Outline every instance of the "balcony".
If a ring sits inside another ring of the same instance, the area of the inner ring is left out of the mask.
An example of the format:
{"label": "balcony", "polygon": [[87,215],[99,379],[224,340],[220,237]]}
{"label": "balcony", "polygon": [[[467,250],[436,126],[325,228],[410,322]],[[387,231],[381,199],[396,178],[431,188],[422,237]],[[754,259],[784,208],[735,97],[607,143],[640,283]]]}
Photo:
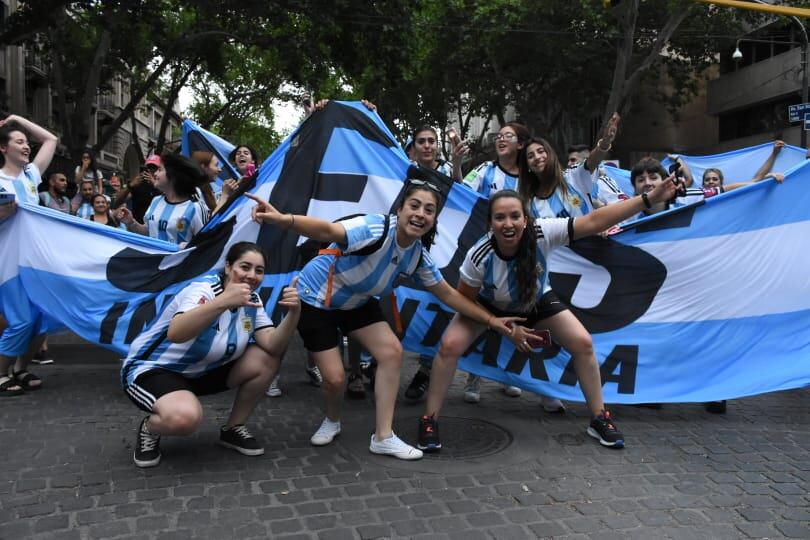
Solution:
{"label": "balcony", "polygon": [[97,106],[99,115],[103,115],[108,117],[112,119],[116,117],[117,112],[117,108],[115,104],[115,101],[113,96],[109,94],[101,94],[97,96]]}
{"label": "balcony", "polygon": [[786,52],[729,73],[724,74],[709,82],[707,100],[708,114],[716,115],[747,107],[765,101],[774,100],[792,93],[801,93],[801,48],[795,48]]}
{"label": "balcony", "polygon": [[42,57],[32,50],[26,49],[24,57],[26,74],[27,78],[34,78],[47,79],[47,66]]}

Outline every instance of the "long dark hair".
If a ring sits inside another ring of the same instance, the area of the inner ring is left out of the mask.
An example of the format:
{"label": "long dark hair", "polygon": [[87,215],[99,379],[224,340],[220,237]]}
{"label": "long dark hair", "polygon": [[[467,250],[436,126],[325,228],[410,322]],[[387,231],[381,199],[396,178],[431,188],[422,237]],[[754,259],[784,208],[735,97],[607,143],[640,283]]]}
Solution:
{"label": "long dark hair", "polygon": [[538,279],[540,272],[536,258],[537,240],[534,222],[530,214],[527,200],[517,192],[512,190],[500,190],[490,198],[489,205],[488,222],[491,227],[493,209],[495,202],[501,199],[510,198],[516,199],[520,202],[523,214],[527,217],[528,223],[522,234],[515,259],[515,270],[521,305],[524,311],[529,311],[536,302],[538,291]]}
{"label": "long dark hair", "polygon": [[191,199],[196,197],[196,188],[201,185],[207,182],[207,177],[196,162],[184,156],[177,154],[168,153],[161,156],[163,166],[176,194],[181,197]]}
{"label": "long dark hair", "polygon": [[199,150],[191,153],[191,158],[198,163],[205,176],[205,181],[199,186],[203,195],[204,201],[210,211],[216,207],[216,199],[210,184],[210,180],[207,174],[206,168],[216,156],[211,152]]}
{"label": "long dark hair", "polygon": [[[527,200],[532,200],[541,190],[544,195],[551,196],[559,187],[565,199],[568,194],[567,185],[564,178],[563,170],[556,152],[548,141],[539,137],[534,137],[529,140],[521,150],[518,158],[519,172],[519,179],[518,186],[520,194]],[[537,143],[543,147],[547,155],[546,162],[542,172],[538,175],[529,166],[527,154],[529,146]]]}
{"label": "long dark hair", "polygon": [[421,241],[424,247],[429,250],[435,242],[435,237],[437,233],[438,219],[438,214],[441,207],[441,193],[436,185],[420,180],[415,181],[420,183],[414,183],[409,179],[406,184],[404,191],[396,210],[401,210],[407,198],[416,191],[421,190],[433,194],[436,200],[436,217],[433,225],[430,230],[421,236]]}
{"label": "long dark hair", "polygon": [[[0,127],[0,146],[8,146],[11,137],[11,133],[15,131],[21,132],[28,139],[30,139],[27,131],[15,122],[11,122]],[[5,166],[5,156],[0,153],[0,167]]]}
{"label": "long dark hair", "polygon": [[90,158],[90,163],[89,170],[93,176],[93,180],[94,182],[98,179],[99,173],[95,155],[92,149],[88,148],[83,151],[82,152],[81,156],[88,155]]}

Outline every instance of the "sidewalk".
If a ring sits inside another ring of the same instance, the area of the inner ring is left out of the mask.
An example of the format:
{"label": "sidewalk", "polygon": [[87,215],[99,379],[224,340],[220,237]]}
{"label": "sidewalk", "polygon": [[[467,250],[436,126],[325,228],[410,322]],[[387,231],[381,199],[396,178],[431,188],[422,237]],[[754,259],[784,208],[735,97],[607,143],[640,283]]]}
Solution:
{"label": "sidewalk", "polygon": [[[135,431],[142,415],[120,391],[116,356],[89,345],[53,345],[56,364],[31,368],[46,381],[43,390],[0,402],[0,449],[4,457],[0,475],[0,538],[197,538],[360,539],[383,538],[455,539],[586,538],[810,538],[810,390],[785,392],[730,402],[727,415],[708,415],[700,404],[665,405],[662,411],[616,405],[612,410],[629,444],[625,450],[606,450],[585,434],[588,414],[582,404],[570,404],[566,415],[543,414],[535,396],[506,397],[495,383],[484,384],[480,405],[462,403],[463,375],[457,375],[441,424],[445,451],[413,463],[372,455],[367,448],[373,425],[373,399],[345,402],[342,433],[330,447],[311,447],[308,440],[322,419],[320,391],[307,384],[301,345],[292,348],[282,368],[283,397],[263,401],[249,425],[267,449],[263,457],[245,457],[216,445],[218,427],[229,410],[232,393],[202,398],[206,417],[201,432],[189,438],[167,438],[162,441],[163,462],[156,468],[140,470],[131,463]],[[404,439],[415,443],[417,420],[423,406],[398,403],[394,430]],[[403,390],[417,366],[406,361],[401,383]]]}

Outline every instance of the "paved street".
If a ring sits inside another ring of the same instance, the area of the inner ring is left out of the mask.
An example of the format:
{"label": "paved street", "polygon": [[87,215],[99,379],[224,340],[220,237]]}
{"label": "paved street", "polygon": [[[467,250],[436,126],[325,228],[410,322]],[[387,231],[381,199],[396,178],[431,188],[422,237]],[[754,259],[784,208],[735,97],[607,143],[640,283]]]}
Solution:
{"label": "paved street", "polygon": [[[163,440],[163,462],[155,469],[139,470],[131,463],[135,429],[142,415],[124,396],[119,387],[117,362],[110,354],[88,346],[52,346],[57,364],[33,368],[46,382],[42,391],[4,400],[0,412],[0,448],[4,457],[0,478],[0,538],[268,538],[337,540],[383,538],[455,539],[584,538],[810,538],[810,391],[791,391],[730,402],[728,415],[710,415],[698,404],[666,405],[662,410],[617,406],[612,408],[629,444],[623,451],[605,450],[585,434],[587,415],[582,404],[571,404],[566,416],[543,414],[535,397],[507,398],[496,384],[485,384],[480,405],[462,403],[462,375],[454,384],[442,424],[445,453],[412,464],[369,454],[366,446],[373,427],[372,400],[346,402],[341,436],[330,447],[312,448],[308,440],[322,418],[319,391],[307,384],[300,345],[290,352],[282,369],[284,397],[263,401],[249,426],[265,445],[266,455],[250,459],[216,445],[218,425],[224,420],[233,394],[204,398],[205,427],[194,437]],[[413,443],[420,406],[399,402],[394,430]],[[416,365],[408,361],[401,381],[404,389]]]}

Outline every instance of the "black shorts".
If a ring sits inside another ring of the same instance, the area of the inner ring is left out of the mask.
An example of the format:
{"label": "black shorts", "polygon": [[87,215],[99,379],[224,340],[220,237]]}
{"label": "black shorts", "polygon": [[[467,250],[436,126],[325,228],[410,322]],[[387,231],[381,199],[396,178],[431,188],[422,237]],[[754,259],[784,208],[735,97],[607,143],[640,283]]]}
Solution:
{"label": "black shorts", "polygon": [[297,327],[306,349],[310,352],[319,352],[339,346],[341,336],[375,323],[385,321],[379,302],[376,298],[371,298],[368,302],[356,308],[347,310],[328,310],[317,308],[302,302],[301,313]]}
{"label": "black shorts", "polygon": [[479,297],[478,301],[494,315],[498,317],[503,317],[514,316],[525,317],[526,321],[520,324],[527,327],[532,327],[538,322],[549,318],[558,313],[568,310],[568,308],[557,296],[553,290],[549,290],[534,305],[532,310],[527,313],[517,313],[504,311],[492,306]]}
{"label": "black shorts", "polygon": [[231,361],[199,377],[194,378],[186,377],[178,373],[163,369],[153,369],[140,374],[131,385],[127,385],[124,390],[131,401],[143,411],[152,413],[154,404],[159,398],[174,391],[187,390],[198,396],[220,393],[228,390],[227,381],[229,375],[236,362]]}

